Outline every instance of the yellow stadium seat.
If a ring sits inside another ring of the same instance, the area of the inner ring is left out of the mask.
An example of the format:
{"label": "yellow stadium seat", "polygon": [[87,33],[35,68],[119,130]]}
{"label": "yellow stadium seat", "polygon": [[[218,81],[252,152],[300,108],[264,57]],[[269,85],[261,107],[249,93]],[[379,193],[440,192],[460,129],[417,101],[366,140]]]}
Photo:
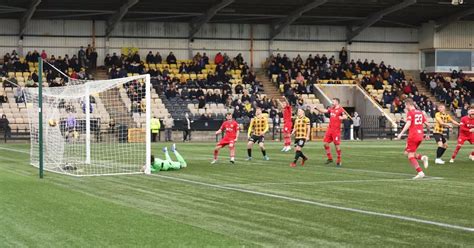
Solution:
{"label": "yellow stadium seat", "polygon": [[193,74],[190,74],[191,81],[192,80],[198,79],[197,78],[196,74],[192,73]]}

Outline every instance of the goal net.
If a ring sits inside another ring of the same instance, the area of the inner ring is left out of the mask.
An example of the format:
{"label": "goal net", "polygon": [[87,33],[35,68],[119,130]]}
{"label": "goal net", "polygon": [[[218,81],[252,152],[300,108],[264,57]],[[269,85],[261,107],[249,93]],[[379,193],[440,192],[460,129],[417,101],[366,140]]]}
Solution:
{"label": "goal net", "polygon": [[[150,124],[150,75],[143,75],[110,80],[76,82],[63,87],[44,87],[42,91],[42,101],[43,127],[40,131],[39,120],[39,110],[40,100],[38,88],[27,88],[24,92],[28,108],[31,137],[31,165],[38,167],[40,163],[40,152],[43,154],[43,168],[48,171],[77,176],[93,176],[122,174],[149,173],[151,151]],[[39,135],[43,131],[43,150],[39,152]]]}

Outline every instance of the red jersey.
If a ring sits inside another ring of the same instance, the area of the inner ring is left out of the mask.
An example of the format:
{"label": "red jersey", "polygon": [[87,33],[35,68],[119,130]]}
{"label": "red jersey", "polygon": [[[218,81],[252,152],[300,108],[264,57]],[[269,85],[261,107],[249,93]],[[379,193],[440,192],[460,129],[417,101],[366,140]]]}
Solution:
{"label": "red jersey", "polygon": [[292,124],[292,107],[289,105],[287,105],[283,110],[283,118],[285,126],[291,126]]}
{"label": "red jersey", "polygon": [[411,121],[411,124],[409,128],[409,132],[408,139],[422,140],[424,136],[424,123],[426,122],[426,118],[422,111],[414,109],[414,110],[409,111],[407,114],[407,121]]}
{"label": "red jersey", "polygon": [[330,115],[329,127],[327,128],[330,129],[332,131],[339,131],[340,133],[342,119],[341,121],[340,117],[344,114],[344,110],[343,108],[339,106],[340,107],[332,107],[328,108],[328,112]]}
{"label": "red jersey", "polygon": [[465,116],[461,118],[460,123],[460,129],[459,136],[466,137],[466,138],[474,136],[474,133],[472,133],[471,134],[470,129],[474,128],[474,118],[470,118],[469,116]]}
{"label": "red jersey", "polygon": [[228,121],[224,121],[219,129],[225,131],[225,134],[224,139],[235,139],[237,135],[237,133],[239,129],[239,125],[235,120],[232,120]]}

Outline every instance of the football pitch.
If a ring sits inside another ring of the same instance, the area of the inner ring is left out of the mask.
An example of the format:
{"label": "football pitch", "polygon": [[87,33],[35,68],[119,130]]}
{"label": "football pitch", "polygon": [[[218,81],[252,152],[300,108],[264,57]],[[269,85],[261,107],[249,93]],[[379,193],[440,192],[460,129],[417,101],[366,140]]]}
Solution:
{"label": "football pitch", "polygon": [[[231,165],[228,161],[228,149],[222,149],[217,165],[210,165],[214,143],[178,143],[179,152],[187,159],[188,167],[178,171],[167,171],[148,176],[144,175],[92,177],[79,178],[46,172],[43,180],[38,179],[38,170],[29,165],[29,146],[25,144],[0,144],[0,247],[7,247],[257,247],[261,246],[286,247],[472,247],[474,243],[474,162],[467,159],[472,147],[467,143],[460,152],[455,164],[434,165],[435,145],[433,140],[425,142],[419,152],[430,156],[430,167],[425,171],[427,178],[417,181],[410,180],[416,174],[403,154],[404,141],[380,141],[346,142],[342,144],[343,167],[327,166],[322,142],[311,142],[305,146],[304,152],[310,159],[304,167],[289,168],[289,164],[294,156],[294,152],[280,153],[281,143],[267,143],[267,151],[271,161],[264,161],[256,146],[253,152],[254,159],[250,162],[244,161],[246,154],[245,143],[239,142],[237,149],[237,164]],[[171,146],[170,142],[153,144],[153,155],[162,158],[161,146]],[[443,159],[448,160],[456,144],[451,143]]]}

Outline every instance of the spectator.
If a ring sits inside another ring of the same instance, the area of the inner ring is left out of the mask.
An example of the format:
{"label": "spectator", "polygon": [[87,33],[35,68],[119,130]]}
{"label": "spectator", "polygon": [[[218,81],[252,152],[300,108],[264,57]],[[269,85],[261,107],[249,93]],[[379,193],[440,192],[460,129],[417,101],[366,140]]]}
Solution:
{"label": "spectator", "polygon": [[468,115],[468,111],[470,106],[468,102],[465,102],[463,108],[461,110],[461,117],[463,117],[467,115]]}
{"label": "spectator", "polygon": [[339,53],[339,59],[341,64],[343,64],[347,63],[348,56],[347,51],[345,47],[342,47],[341,51]]}
{"label": "spectator", "polygon": [[224,62],[224,58],[220,52],[218,52],[215,57],[214,59],[214,63],[217,65],[218,65]]}
{"label": "spectator", "polygon": [[189,114],[187,113],[185,113],[185,117],[183,125],[183,142],[190,141],[191,139],[191,125],[192,121],[189,118]]}
{"label": "spectator", "polygon": [[8,102],[8,98],[5,92],[4,91],[4,95],[0,96],[0,105],[4,103],[7,103]]}
{"label": "spectator", "polygon": [[399,130],[402,130],[406,123],[406,122],[403,117],[403,115],[400,120],[398,122],[399,126]]}
{"label": "spectator", "polygon": [[199,103],[198,101],[198,108],[201,109],[205,108],[206,104],[205,96],[200,96],[198,99]]}
{"label": "spectator", "polygon": [[49,57],[47,57],[47,54],[44,49],[43,51],[42,49],[41,57],[44,61],[45,60]]}
{"label": "spectator", "polygon": [[91,53],[90,54],[90,65],[92,69],[95,69],[97,66],[98,52],[97,54],[96,48],[93,48]]}
{"label": "spectator", "polygon": [[110,54],[107,54],[104,60],[104,65],[107,67],[112,67],[113,64],[112,60],[112,56],[111,58]]}
{"label": "spectator", "polygon": [[157,64],[161,64],[162,62],[162,58],[159,52],[157,52],[155,56],[155,63]]}
{"label": "spectator", "polygon": [[86,51],[85,53],[84,48],[85,47],[81,46],[79,51],[78,52],[78,57],[77,55],[79,62],[79,66],[81,67],[85,67],[87,58],[86,57]]}
{"label": "spectator", "polygon": [[170,114],[164,119],[164,121],[165,135],[165,141],[170,142],[172,141],[172,129],[174,125],[174,121]]}
{"label": "spectator", "polygon": [[15,101],[17,104],[20,103],[24,103],[24,98],[23,91],[22,87],[18,87],[15,89],[14,98],[15,96]]}
{"label": "spectator", "polygon": [[155,62],[155,57],[152,52],[153,51],[149,51],[148,55],[146,57],[146,63],[149,64],[154,64]]}
{"label": "spectator", "polygon": [[359,140],[360,139],[359,132],[361,124],[361,118],[358,114],[357,112],[354,112],[352,120],[353,122],[354,138],[355,140]]}
{"label": "spectator", "polygon": [[161,129],[161,124],[159,119],[155,116],[151,119],[150,123],[151,129],[151,142],[155,142],[158,140],[156,139],[159,133],[160,127]]}
{"label": "spectator", "polygon": [[352,120],[348,118],[347,118],[343,120],[343,131],[344,131],[343,135],[343,139],[345,140],[349,140],[350,138],[350,129],[352,124]]}
{"label": "spectator", "polygon": [[11,138],[11,129],[9,125],[9,120],[7,119],[5,114],[3,114],[0,120],[0,130],[1,128],[4,132],[5,137]]}
{"label": "spectator", "polygon": [[115,130],[116,124],[114,119],[110,119],[109,126],[109,133],[114,134],[115,132]]}
{"label": "spectator", "polygon": [[176,64],[177,62],[177,60],[173,53],[174,52],[170,52],[166,59],[168,64]]}

